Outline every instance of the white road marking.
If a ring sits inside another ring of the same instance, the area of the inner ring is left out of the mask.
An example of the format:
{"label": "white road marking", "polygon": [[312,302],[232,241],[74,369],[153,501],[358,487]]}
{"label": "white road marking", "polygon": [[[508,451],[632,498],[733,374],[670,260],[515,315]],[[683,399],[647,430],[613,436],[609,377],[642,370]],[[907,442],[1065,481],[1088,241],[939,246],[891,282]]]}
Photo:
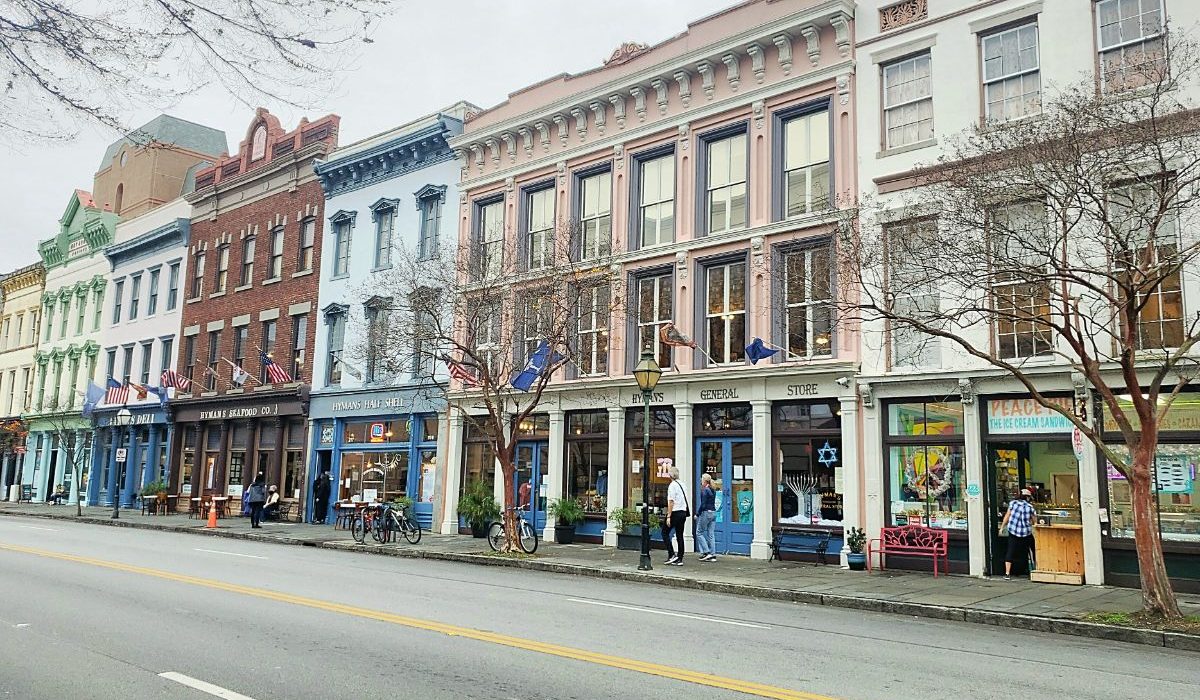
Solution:
{"label": "white road marking", "polygon": [[19,525],[18,527],[29,529],[39,530],[46,531],[61,531],[56,528],[51,528],[35,526],[25,525]]}
{"label": "white road marking", "polygon": [[263,556],[244,554],[224,551],[199,548],[194,548],[194,551],[227,555],[248,558],[261,559],[265,560],[268,557]]}
{"label": "white road marking", "polygon": [[675,617],[705,622],[709,622],[760,629],[772,629],[768,626],[719,618],[705,617],[697,615],[666,611],[643,607],[598,601],[574,598],[566,599],[571,602],[593,605]]}
{"label": "white road marking", "polygon": [[30,623],[18,623],[13,625],[13,627],[18,629],[30,627]]}
{"label": "white road marking", "polygon": [[221,687],[180,673],[169,671],[157,674],[161,677],[225,700],[255,700],[247,696]]}

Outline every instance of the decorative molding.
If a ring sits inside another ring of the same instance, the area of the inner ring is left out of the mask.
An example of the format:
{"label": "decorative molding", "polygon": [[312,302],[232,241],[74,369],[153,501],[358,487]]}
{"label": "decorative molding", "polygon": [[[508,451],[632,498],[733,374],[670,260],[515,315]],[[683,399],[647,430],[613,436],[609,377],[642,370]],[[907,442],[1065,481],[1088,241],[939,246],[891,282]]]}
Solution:
{"label": "decorative molding", "polygon": [[618,170],[622,169],[624,160],[624,148],[622,144],[618,144],[613,146],[613,156],[614,168]]}
{"label": "decorative molding", "polygon": [[800,31],[806,42],[806,52],[813,67],[817,67],[819,63],[821,51],[819,29],[815,26],[809,25],[801,28]]}
{"label": "decorative molding", "polygon": [[607,103],[600,101],[592,101],[589,106],[593,113],[594,117],[594,123],[596,130],[599,135],[603,135],[605,130],[606,125]]}
{"label": "decorative molding", "polygon": [[879,31],[884,32],[899,28],[928,18],[928,5],[927,0],[904,0],[904,1],[879,9]]}
{"label": "decorative molding", "polygon": [[354,227],[356,221],[357,211],[351,211],[342,209],[337,211],[329,217],[329,221],[334,224],[347,223]]}
{"label": "decorative molding", "polygon": [[561,187],[566,184],[567,165],[566,161],[560,161],[556,164],[557,178],[558,183]]}
{"label": "decorative molding", "polygon": [[656,101],[660,115],[666,116],[668,110],[669,88],[665,80],[660,78],[656,78],[650,81],[651,86],[656,92]]}
{"label": "decorative molding", "polygon": [[515,177],[510,176],[505,179],[505,191],[510,194],[514,191],[515,187]]}
{"label": "decorative molding", "polygon": [[[385,211],[389,210],[394,211],[398,210],[399,203],[399,199],[393,198],[380,198],[368,207],[371,212],[371,218],[373,222],[377,221],[380,214]],[[420,204],[418,200],[418,209]]]}
{"label": "decorative molding", "polygon": [[755,100],[751,106],[756,129],[760,129],[763,127],[765,114],[765,101],[760,99],[761,100]]}
{"label": "decorative molding", "polygon": [[619,94],[612,94],[608,98],[614,109],[614,117],[620,130],[625,127],[626,110],[626,104],[624,96]]}
{"label": "decorative molding", "polygon": [[731,91],[736,91],[740,82],[740,59],[738,55],[733,53],[727,53],[720,58],[726,67],[727,74],[727,78]]}
{"label": "decorative molding", "polygon": [[765,240],[763,236],[755,236],[750,239],[751,263],[754,267],[760,268],[764,267],[765,259]]}
{"label": "decorative molding", "polygon": [[517,132],[521,139],[523,149],[527,157],[531,157],[533,148],[532,133],[531,129],[527,126],[522,126],[518,128]]}
{"label": "decorative molding", "polygon": [[474,163],[481,173],[482,173],[484,165],[483,150],[481,146],[476,143],[472,143],[469,147],[474,157]]}
{"label": "decorative molding", "polygon": [[645,92],[643,87],[639,86],[634,86],[629,89],[630,95],[635,99],[635,110],[640,121],[645,121],[646,111]]}
{"label": "decorative molding", "polygon": [[624,42],[615,49],[608,59],[602,62],[605,67],[620,65],[629,61],[648,50],[648,46],[644,43],[632,42]]}
{"label": "decorative molding", "polygon": [[675,72],[673,76],[677,83],[680,98],[683,106],[686,108],[690,106],[691,94],[691,85],[690,81],[691,77],[690,73],[686,70],[680,70]]}
{"label": "decorative molding", "polygon": [[757,83],[762,84],[765,78],[765,53],[762,46],[757,43],[752,43],[746,46],[746,50],[751,59],[753,72]]}
{"label": "decorative molding", "polygon": [[839,97],[839,103],[844,106],[848,105],[850,89],[850,74],[843,74],[836,77],[836,90]]}
{"label": "decorative molding", "polygon": [[790,34],[785,32],[773,37],[772,40],[777,49],[779,63],[784,76],[789,75],[792,65],[792,40]]}
{"label": "decorative molding", "polygon": [[541,119],[533,123],[533,127],[538,131],[540,138],[540,142],[544,151],[548,152],[550,144],[549,127],[547,123]]}
{"label": "decorative molding", "polygon": [[835,38],[839,51],[841,57],[845,58],[849,56],[850,48],[850,39],[849,35],[850,23],[850,18],[846,13],[839,11],[830,17],[829,21],[835,32]]}
{"label": "decorative molding", "polygon": [[506,148],[510,162],[516,162],[516,141],[513,133],[509,131],[505,131],[500,136]]}
{"label": "decorative molding", "polygon": [[565,147],[567,145],[568,135],[568,125],[564,116],[560,114],[555,114],[552,118],[552,120],[557,127],[557,132],[561,145]]}
{"label": "decorative molding", "polygon": [[708,61],[702,61],[696,65],[697,71],[701,78],[702,88],[707,100],[712,100],[715,93],[715,75],[712,63]]}
{"label": "decorative molding", "polygon": [[577,106],[570,109],[570,114],[575,120],[575,127],[580,141],[585,141],[587,132],[587,116],[585,111]]}
{"label": "decorative molding", "polygon": [[675,255],[676,278],[681,281],[686,280],[688,276],[688,256],[686,251],[678,251]]}
{"label": "decorative molding", "polygon": [[682,124],[678,126],[678,139],[680,143],[680,149],[686,151],[688,148],[690,133],[690,127],[686,124]]}
{"label": "decorative molding", "polygon": [[490,153],[490,159],[494,166],[498,166],[501,162],[499,143],[495,138],[490,138],[485,139],[484,144]]}
{"label": "decorative molding", "polygon": [[[444,202],[447,189],[447,185],[426,184],[414,193],[414,197],[416,201],[416,207],[419,211],[423,200],[434,198],[441,202]],[[394,202],[399,202],[396,200],[391,200]]]}

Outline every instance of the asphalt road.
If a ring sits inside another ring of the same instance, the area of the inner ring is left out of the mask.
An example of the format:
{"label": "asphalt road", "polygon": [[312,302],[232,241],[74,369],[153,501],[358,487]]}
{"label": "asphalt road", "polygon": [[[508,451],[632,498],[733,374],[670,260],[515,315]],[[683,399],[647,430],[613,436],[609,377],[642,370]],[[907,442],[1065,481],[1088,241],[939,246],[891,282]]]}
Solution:
{"label": "asphalt road", "polygon": [[132,698],[442,698],[628,700],[632,698],[960,698],[1196,698],[1200,681],[1200,654],[991,627],[782,603],[569,576],[357,554],[178,534],[5,517],[0,519],[0,697],[33,700]]}

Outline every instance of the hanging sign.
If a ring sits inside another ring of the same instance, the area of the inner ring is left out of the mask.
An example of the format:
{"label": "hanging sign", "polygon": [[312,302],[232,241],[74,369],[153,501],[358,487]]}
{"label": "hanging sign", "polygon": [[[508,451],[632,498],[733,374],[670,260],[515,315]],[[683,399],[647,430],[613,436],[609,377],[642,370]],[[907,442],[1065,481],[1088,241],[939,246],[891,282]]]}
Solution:
{"label": "hanging sign", "polygon": [[1078,461],[1082,462],[1084,457],[1085,443],[1085,438],[1077,426],[1072,432],[1072,446],[1075,457]]}

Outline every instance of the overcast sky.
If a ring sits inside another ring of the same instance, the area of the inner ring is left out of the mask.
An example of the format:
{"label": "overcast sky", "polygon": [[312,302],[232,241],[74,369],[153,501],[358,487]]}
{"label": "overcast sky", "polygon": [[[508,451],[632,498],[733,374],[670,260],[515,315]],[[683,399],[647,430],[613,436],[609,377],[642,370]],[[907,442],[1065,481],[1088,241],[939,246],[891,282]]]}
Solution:
{"label": "overcast sky", "polygon": [[[320,107],[307,113],[312,119],[332,111],[341,115],[340,143],[346,144],[390,128],[463,99],[486,108],[504,100],[508,93],[561,72],[576,73],[600,65],[622,41],[638,41],[652,45],[685,30],[687,23],[734,4],[738,0],[612,0],[602,3],[536,3],[531,0],[401,0],[376,32],[335,95],[313,97]],[[72,189],[89,189],[105,148],[119,136],[98,129],[84,130],[73,143],[48,147],[43,144],[0,148],[0,273],[37,261],[36,242],[53,236]],[[238,147],[254,111],[225,94],[211,89],[159,111],[224,130],[231,150]],[[290,131],[302,114],[278,105],[265,104]],[[130,123],[141,125],[159,113],[154,111],[129,116]]]}

